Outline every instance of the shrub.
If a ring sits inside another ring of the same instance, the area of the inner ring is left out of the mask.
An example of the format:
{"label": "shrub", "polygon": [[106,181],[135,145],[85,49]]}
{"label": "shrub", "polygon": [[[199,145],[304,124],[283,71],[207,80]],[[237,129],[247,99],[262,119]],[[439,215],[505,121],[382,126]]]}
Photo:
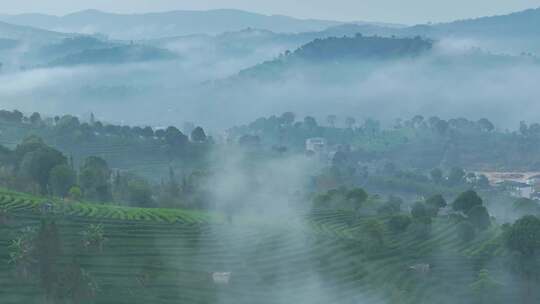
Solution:
{"label": "shrub", "polygon": [[104,229],[102,224],[90,224],[84,232],[83,230],[82,236],[83,248],[97,248],[101,252],[103,249],[103,244],[106,240],[104,233]]}
{"label": "shrub", "polygon": [[388,228],[393,232],[396,233],[401,233],[406,231],[409,226],[412,222],[411,218],[409,216],[405,215],[393,215],[387,223]]}

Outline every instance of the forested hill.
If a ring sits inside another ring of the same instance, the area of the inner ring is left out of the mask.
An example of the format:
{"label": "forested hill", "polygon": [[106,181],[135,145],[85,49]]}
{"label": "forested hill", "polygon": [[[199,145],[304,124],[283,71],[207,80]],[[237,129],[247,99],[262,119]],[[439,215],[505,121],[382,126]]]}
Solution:
{"label": "forested hill", "polygon": [[342,37],[340,38],[332,37],[324,39],[317,39],[301,47],[291,54],[292,57],[310,61],[322,61],[375,59],[386,59],[417,56],[431,49],[432,47],[432,42],[428,40],[424,40],[420,38],[389,38],[374,36],[366,37],[358,34],[353,37]]}
{"label": "forested hill", "polygon": [[48,64],[51,66],[68,66],[90,64],[120,64],[134,62],[141,62],[163,60],[171,60],[177,57],[175,54],[167,50],[162,49],[149,46],[133,45],[120,45],[114,47],[91,49],[86,49],[57,59]]}
{"label": "forested hill", "polygon": [[460,20],[448,23],[442,23],[431,25],[419,25],[403,29],[401,32],[409,34],[423,35],[427,35],[431,37],[452,36],[477,36],[492,37],[503,36],[512,37],[516,36],[527,37],[540,35],[540,8],[511,13],[513,14],[484,17],[472,19]]}
{"label": "forested hill", "polygon": [[318,64],[337,63],[341,63],[346,64],[354,62],[381,61],[394,59],[413,58],[428,52],[432,49],[434,43],[430,40],[426,40],[419,37],[411,38],[403,38],[371,36],[365,36],[358,34],[352,37],[333,37],[322,39],[317,39],[302,46],[293,52],[288,52],[271,61],[266,62],[244,70],[239,73],[239,77],[256,78],[276,77],[280,73],[290,68],[298,66],[317,66]]}
{"label": "forested hill", "polygon": [[5,39],[10,39],[20,41],[28,42],[41,43],[59,40],[72,36],[71,34],[61,33],[45,30],[24,26],[15,25],[3,22],[0,21],[0,38]]}

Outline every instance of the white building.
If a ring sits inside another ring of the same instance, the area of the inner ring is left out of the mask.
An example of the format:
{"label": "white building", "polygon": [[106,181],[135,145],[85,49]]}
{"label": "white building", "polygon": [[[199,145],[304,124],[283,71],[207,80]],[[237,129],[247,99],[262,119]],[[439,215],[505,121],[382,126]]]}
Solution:
{"label": "white building", "polygon": [[531,199],[533,195],[534,191],[533,187],[531,186],[527,186],[523,187],[517,187],[512,190],[511,193],[512,196],[520,198],[526,198]]}
{"label": "white building", "polygon": [[306,140],[306,151],[309,152],[317,153],[321,153],[325,152],[327,147],[327,143],[325,139],[323,138],[310,138]]}

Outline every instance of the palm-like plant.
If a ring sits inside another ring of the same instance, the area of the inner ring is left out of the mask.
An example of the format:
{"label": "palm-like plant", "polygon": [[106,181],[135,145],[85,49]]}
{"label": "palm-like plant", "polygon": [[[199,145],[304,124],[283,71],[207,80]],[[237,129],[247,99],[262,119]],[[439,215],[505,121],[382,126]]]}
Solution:
{"label": "palm-like plant", "polygon": [[82,232],[83,238],[83,246],[86,248],[97,248],[101,252],[103,249],[103,245],[106,240],[104,233],[104,228],[102,224],[90,224],[86,230]]}
{"label": "palm-like plant", "polygon": [[32,267],[36,262],[34,255],[34,251],[35,247],[34,242],[36,235],[36,230],[32,228],[28,227],[23,229],[21,235],[12,241],[8,247],[9,253],[9,258],[8,263],[15,266],[19,274],[24,278],[28,278]]}

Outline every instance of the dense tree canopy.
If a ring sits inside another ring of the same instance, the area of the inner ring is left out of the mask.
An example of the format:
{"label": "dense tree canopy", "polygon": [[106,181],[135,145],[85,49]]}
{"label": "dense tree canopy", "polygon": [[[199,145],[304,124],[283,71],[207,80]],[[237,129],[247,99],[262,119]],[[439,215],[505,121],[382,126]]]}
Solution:
{"label": "dense tree canopy", "polygon": [[474,226],[480,230],[484,230],[488,228],[490,226],[491,222],[489,214],[487,209],[483,206],[476,205],[467,214],[468,219]]}
{"label": "dense tree canopy", "polygon": [[77,179],[76,172],[72,168],[65,164],[55,166],[50,173],[50,185],[52,194],[60,197],[64,197],[68,195],[71,188],[77,184]]}
{"label": "dense tree canopy", "polygon": [[425,220],[430,218],[430,214],[425,204],[421,202],[417,202],[412,206],[411,211],[411,213],[412,217],[418,220]]}
{"label": "dense tree canopy", "polygon": [[67,164],[67,158],[60,152],[44,144],[39,138],[32,137],[26,139],[16,148],[15,152],[19,160],[17,165],[19,174],[20,175],[33,181],[39,185],[42,193],[47,193],[50,184],[51,172],[56,166]]}
{"label": "dense tree canopy", "polygon": [[425,203],[428,210],[428,212],[430,212],[432,216],[437,216],[441,208],[447,207],[447,203],[443,196],[439,194],[438,194],[430,196],[426,199]]}
{"label": "dense tree canopy", "polygon": [[483,205],[483,201],[474,190],[470,190],[460,194],[454,201],[452,204],[453,209],[456,211],[460,211],[466,214],[472,209],[477,206],[481,206]]}
{"label": "dense tree canopy", "polygon": [[540,249],[540,219],[535,216],[529,215],[524,217],[523,217],[515,222],[506,233],[506,242],[509,248],[510,249],[518,252],[525,256],[534,256]]}
{"label": "dense tree canopy", "polygon": [[191,140],[194,142],[205,142],[207,138],[206,134],[202,127],[196,127],[191,133]]}
{"label": "dense tree canopy", "polygon": [[84,196],[90,199],[100,201],[109,201],[112,197],[109,182],[111,172],[106,161],[98,157],[89,157],[84,162],[80,170],[80,183]]}

